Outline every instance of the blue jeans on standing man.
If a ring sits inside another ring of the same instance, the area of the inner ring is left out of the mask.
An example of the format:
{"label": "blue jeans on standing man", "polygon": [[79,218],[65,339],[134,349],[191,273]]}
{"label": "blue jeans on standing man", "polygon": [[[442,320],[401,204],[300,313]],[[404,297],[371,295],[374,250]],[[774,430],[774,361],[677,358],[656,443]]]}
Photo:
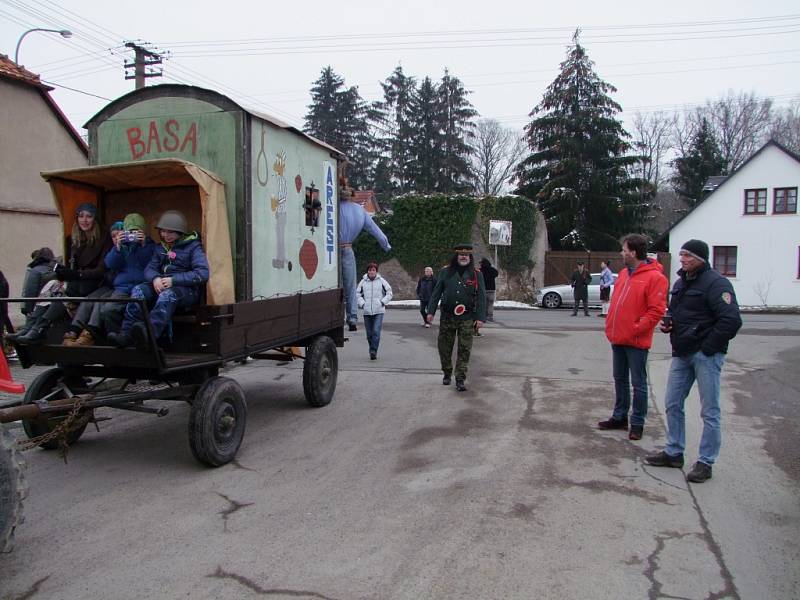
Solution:
{"label": "blue jeans on standing man", "polygon": [[342,281],[345,295],[346,307],[346,320],[348,324],[355,324],[357,320],[356,283],[356,259],[352,247],[349,246],[345,247],[340,247],[340,258],[342,273]]}
{"label": "blue jeans on standing man", "polygon": [[648,405],[647,375],[646,368],[648,351],[631,346],[621,345],[612,345],[613,357],[613,375],[615,383],[615,394],[616,398],[612,418],[617,421],[628,419],[628,414],[631,404],[630,388],[632,382],[633,392],[633,408],[629,421],[630,425],[644,426]]}
{"label": "blue jeans on standing man", "polygon": [[377,354],[381,334],[382,322],[385,313],[379,313],[374,315],[370,315],[364,314],[364,323],[366,331],[366,335],[369,346],[369,350],[370,354]]}
{"label": "blue jeans on standing man", "polygon": [[668,378],[665,402],[668,430],[668,442],[665,448],[666,453],[673,456],[684,453],[685,447],[685,419],[684,404],[693,384],[697,380],[700,399],[703,428],[700,443],[698,461],[712,466],[719,454],[721,445],[720,408],[719,396],[720,390],[720,374],[725,358],[724,352],[708,356],[699,351],[686,357],[673,357]]}

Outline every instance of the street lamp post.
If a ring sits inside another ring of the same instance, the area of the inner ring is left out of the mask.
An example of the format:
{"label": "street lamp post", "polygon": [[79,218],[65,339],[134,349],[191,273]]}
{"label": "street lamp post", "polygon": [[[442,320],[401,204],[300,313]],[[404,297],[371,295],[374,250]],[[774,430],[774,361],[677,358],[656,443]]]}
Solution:
{"label": "street lamp post", "polygon": [[44,32],[48,32],[57,33],[65,38],[69,38],[72,36],[72,32],[68,30],[64,29],[60,30],[44,28],[33,28],[24,32],[20,37],[17,43],[15,51],[15,57],[14,62],[19,66],[18,55],[20,46],[24,38],[30,33],[39,31]]}

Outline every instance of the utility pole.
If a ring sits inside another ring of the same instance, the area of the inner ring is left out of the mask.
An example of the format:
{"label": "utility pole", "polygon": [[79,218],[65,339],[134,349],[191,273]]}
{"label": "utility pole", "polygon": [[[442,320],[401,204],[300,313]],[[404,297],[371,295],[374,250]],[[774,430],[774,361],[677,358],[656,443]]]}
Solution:
{"label": "utility pole", "polygon": [[135,89],[140,89],[145,87],[145,78],[154,77],[160,77],[164,74],[162,69],[156,70],[148,70],[148,67],[162,64],[162,55],[137,44],[133,42],[129,42],[124,45],[134,50],[135,54],[135,58],[134,62],[125,62],[124,67],[126,69],[134,68],[134,75],[129,75],[126,70],[125,80],[135,79]]}

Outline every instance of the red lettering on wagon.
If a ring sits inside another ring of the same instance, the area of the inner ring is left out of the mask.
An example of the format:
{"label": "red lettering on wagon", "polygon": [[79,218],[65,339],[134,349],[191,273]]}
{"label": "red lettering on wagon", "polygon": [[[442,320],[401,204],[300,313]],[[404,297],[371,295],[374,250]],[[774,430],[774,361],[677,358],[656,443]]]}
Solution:
{"label": "red lettering on wagon", "polygon": [[181,125],[176,119],[169,119],[160,130],[157,121],[150,121],[148,127],[147,141],[143,141],[143,135],[141,127],[131,127],[126,130],[127,138],[132,159],[138,159],[155,152],[173,152],[178,151],[182,153],[189,151],[192,156],[196,156],[198,131],[197,124],[192,122],[185,134],[181,137]]}

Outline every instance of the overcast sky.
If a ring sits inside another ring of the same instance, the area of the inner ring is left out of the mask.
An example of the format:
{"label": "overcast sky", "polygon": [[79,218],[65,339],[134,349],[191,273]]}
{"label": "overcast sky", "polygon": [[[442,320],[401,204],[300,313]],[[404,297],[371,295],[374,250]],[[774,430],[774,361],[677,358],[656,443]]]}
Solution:
{"label": "overcast sky", "polygon": [[124,79],[123,61],[133,59],[124,42],[139,39],[172,56],[163,63],[164,77],[148,79],[148,85],[181,82],[217,90],[248,106],[301,126],[309,101],[309,87],[327,64],[370,101],[380,98],[380,84],[399,63],[410,76],[440,78],[445,68],[463,81],[480,116],[498,119],[507,126],[521,129],[546,87],[556,75],[575,27],[582,27],[582,40],[601,77],[619,89],[614,97],[622,106],[627,120],[637,111],[669,110],[698,104],[732,90],[752,91],[783,106],[800,96],[797,73],[800,55],[800,4],[786,0],[738,1],[605,1],[540,2],[529,0],[342,1],[338,3],[313,0],[251,2],[163,1],[159,3],[110,2],[106,0],[0,0],[0,51],[12,58],[20,35],[32,27],[67,28],[75,34],[69,39],[41,31],[27,35],[20,46],[19,62],[56,88],[52,95],[82,134],[83,124],[109,101],[133,89],[134,83]]}

